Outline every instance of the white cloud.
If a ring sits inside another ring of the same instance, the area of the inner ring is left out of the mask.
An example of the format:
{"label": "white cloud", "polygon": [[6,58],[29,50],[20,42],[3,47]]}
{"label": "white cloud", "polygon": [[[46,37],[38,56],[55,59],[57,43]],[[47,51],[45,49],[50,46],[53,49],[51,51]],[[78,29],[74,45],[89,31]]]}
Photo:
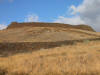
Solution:
{"label": "white cloud", "polygon": [[0,24],[0,30],[8,28],[7,27],[7,26],[3,24]]}
{"label": "white cloud", "polygon": [[25,19],[25,22],[38,22],[39,21],[39,17],[38,16],[34,14],[32,14],[28,15]]}
{"label": "white cloud", "polygon": [[57,18],[54,22],[58,23],[62,23],[75,25],[80,24],[84,24],[84,20],[83,22],[79,16],[76,16],[69,18],[63,16],[59,16],[58,19]]}
{"label": "white cloud", "polygon": [[77,14],[75,13],[80,13],[80,16],[81,20],[82,20],[87,24],[93,27],[96,31],[100,31],[100,0],[90,0],[92,1],[88,0],[84,0],[82,4],[81,5],[77,7],[73,6],[76,10],[72,10],[74,11],[71,13]]}
{"label": "white cloud", "polygon": [[73,4],[69,9],[69,11],[73,11],[69,14],[74,15],[76,14],[76,10],[77,10],[75,6]]}
{"label": "white cloud", "polygon": [[[87,24],[93,27],[96,31],[100,31],[100,0],[83,0],[83,3],[81,4],[77,7],[73,5],[70,7],[70,9],[72,12],[70,14],[75,16],[77,17],[75,17],[69,18],[65,17],[61,19],[58,18],[57,21],[58,19],[60,23],[61,22],[67,23],[67,21],[69,21],[71,19],[73,23],[77,23],[78,19],[80,24],[81,23]],[[79,16],[76,16],[77,14],[78,12]],[[62,20],[64,19],[64,21]]]}

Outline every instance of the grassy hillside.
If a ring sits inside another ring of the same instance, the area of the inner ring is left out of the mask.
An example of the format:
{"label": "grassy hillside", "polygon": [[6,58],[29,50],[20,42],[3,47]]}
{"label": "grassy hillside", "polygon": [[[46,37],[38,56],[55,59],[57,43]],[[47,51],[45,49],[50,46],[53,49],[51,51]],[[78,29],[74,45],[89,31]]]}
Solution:
{"label": "grassy hillside", "polygon": [[100,75],[100,41],[95,41],[89,42],[85,41],[84,43],[78,43],[74,45],[64,46],[64,45],[60,47],[53,48],[47,49],[42,49],[39,51],[37,51],[29,53],[24,53],[20,54],[20,53],[16,55],[7,57],[0,57],[0,75]]}
{"label": "grassy hillside", "polygon": [[100,33],[98,32],[94,32],[94,31],[91,27],[84,25],[73,26],[71,25],[66,24],[50,23],[18,23],[14,22],[6,29],[0,31],[0,75],[100,75]]}
{"label": "grassy hillside", "polygon": [[0,41],[3,42],[52,42],[56,41],[54,42],[58,41],[71,40],[85,39],[88,38],[94,38],[98,37],[96,32],[83,30],[71,28],[67,28],[55,27],[57,28],[53,27],[22,27],[24,28],[20,28],[14,29],[16,28],[11,29],[7,29],[2,31],[0,31]]}

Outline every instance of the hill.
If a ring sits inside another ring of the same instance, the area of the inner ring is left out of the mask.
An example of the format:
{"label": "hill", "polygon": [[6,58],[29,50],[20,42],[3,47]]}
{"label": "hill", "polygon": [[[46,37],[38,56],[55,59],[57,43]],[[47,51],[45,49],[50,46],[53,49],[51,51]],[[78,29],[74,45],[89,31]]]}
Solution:
{"label": "hill", "polygon": [[[93,32],[94,34],[93,30],[94,31],[91,27],[84,25],[77,25],[77,26],[65,24],[53,23],[18,23],[14,22],[10,24],[6,30],[0,31],[0,41],[5,42],[52,42],[57,41],[72,40],[85,39],[91,37],[89,38],[94,37],[96,36],[92,35],[90,34],[92,33],[87,33],[89,32]],[[86,31],[87,31],[87,32],[83,32]]]}
{"label": "hill", "polygon": [[29,27],[56,27],[69,28],[73,28],[85,30],[92,31],[94,31],[90,26],[86,25],[71,25],[67,24],[53,23],[46,23],[36,22],[22,23],[12,22],[8,27],[8,29],[15,28],[27,27],[31,26]]}
{"label": "hill", "polygon": [[[0,53],[2,56],[16,54],[16,53],[25,52],[35,51],[40,49],[43,48],[49,48],[58,47],[62,45],[71,45],[75,42],[83,42],[85,40],[100,40],[100,35],[98,33],[94,32],[94,30],[92,28],[85,25],[79,25],[75,26],[66,24],[52,23],[18,23],[14,22],[10,24],[7,29],[0,31]],[[90,30],[87,30],[88,29]]]}
{"label": "hill", "polygon": [[100,49],[100,34],[99,32],[95,32],[92,28],[86,25],[79,25],[75,26],[66,24],[52,23],[18,23],[14,22],[10,24],[7,29],[3,30],[0,31],[0,75],[99,75],[100,73],[100,64],[99,66],[100,60],[100,53],[99,55]]}

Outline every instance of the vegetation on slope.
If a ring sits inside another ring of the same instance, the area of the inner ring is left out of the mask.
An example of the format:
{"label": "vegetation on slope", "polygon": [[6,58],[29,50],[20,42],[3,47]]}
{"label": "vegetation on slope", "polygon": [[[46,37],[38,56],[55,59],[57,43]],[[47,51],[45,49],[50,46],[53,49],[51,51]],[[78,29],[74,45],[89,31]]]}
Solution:
{"label": "vegetation on slope", "polygon": [[85,41],[83,42],[85,43],[79,43],[75,45],[66,46],[62,45],[64,46],[48,49],[41,49],[40,51],[36,51],[31,53],[27,53],[19,54],[13,56],[5,57],[1,57],[0,60],[0,75],[100,75],[100,41],[89,42]]}
{"label": "vegetation on slope", "polygon": [[95,31],[90,27],[85,25],[81,25],[75,26],[63,24],[53,23],[17,23],[15,22],[11,24],[7,29],[0,31],[0,71],[0,75],[100,75],[100,53],[99,55],[100,49],[100,34],[92,31]]}
{"label": "vegetation on slope", "polygon": [[[23,28],[18,28],[14,29],[16,28],[11,29],[7,29],[2,31],[0,31],[0,41],[5,42],[54,42],[58,41],[71,40],[75,40],[84,39],[89,38],[87,39],[91,38],[95,38],[99,36],[95,36],[97,35],[96,32],[81,30],[79,29],[69,28],[55,27],[57,28],[53,27],[21,27]],[[92,34],[93,33],[95,34]]]}

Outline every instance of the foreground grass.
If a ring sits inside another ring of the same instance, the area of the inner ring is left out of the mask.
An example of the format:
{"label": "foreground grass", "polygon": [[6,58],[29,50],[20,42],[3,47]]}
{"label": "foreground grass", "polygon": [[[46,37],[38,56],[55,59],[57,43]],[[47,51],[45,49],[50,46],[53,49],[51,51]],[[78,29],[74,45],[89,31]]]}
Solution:
{"label": "foreground grass", "polygon": [[34,52],[30,53],[22,54],[18,54],[13,56],[5,57],[0,57],[0,75],[100,75],[100,42],[96,41],[94,42],[89,42],[79,43],[75,45],[71,46],[66,46],[58,47],[50,49],[42,49],[39,51]]}

